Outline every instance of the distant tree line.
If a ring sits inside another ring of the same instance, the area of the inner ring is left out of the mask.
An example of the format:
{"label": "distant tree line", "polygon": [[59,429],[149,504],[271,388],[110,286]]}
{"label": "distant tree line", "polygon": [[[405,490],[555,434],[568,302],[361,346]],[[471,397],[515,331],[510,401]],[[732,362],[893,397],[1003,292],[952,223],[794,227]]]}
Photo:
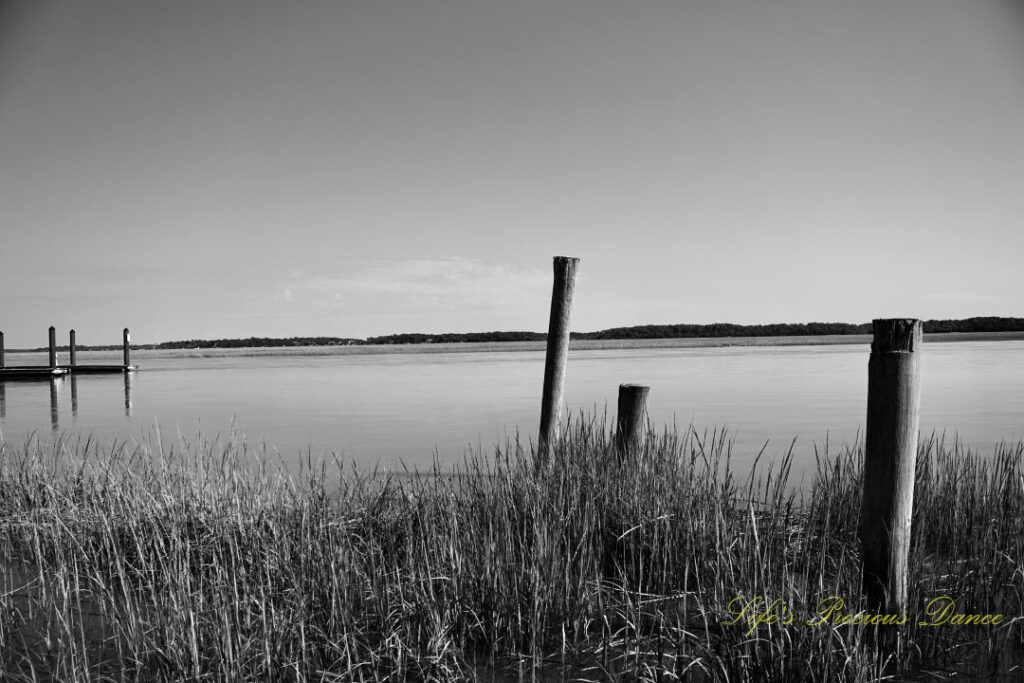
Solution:
{"label": "distant tree line", "polygon": [[[619,340],[681,338],[804,336],[871,334],[871,324],[810,322],[751,325],[741,325],[728,323],[647,325],[613,328],[592,332],[572,332],[571,339]],[[430,334],[426,333],[409,333],[372,337],[365,339],[330,337],[297,337],[281,338],[251,337],[243,339],[189,340],[133,345],[134,349],[250,348],[258,347],[341,346],[371,344],[409,344],[542,341],[546,339],[546,333],[525,331],[491,331],[487,332]],[[959,320],[928,320],[923,322],[923,332],[930,333],[1024,332],[1024,318],[990,317],[975,317]],[[79,345],[78,350],[118,350],[122,345],[85,346]],[[30,351],[45,351],[47,347],[39,347]],[[56,347],[61,351],[67,351],[67,345]]]}
{"label": "distant tree line", "polygon": [[786,324],[741,325],[726,323],[718,323],[701,325],[693,324],[650,325],[614,328],[596,332],[572,334],[573,338],[588,339],[641,339],[674,338],[747,337],[802,336],[813,335],[845,335],[871,333],[871,324],[828,323],[812,322],[814,323]]}
{"label": "distant tree line", "polygon": [[1024,331],[1024,318],[980,317],[976,317],[960,320],[931,320],[923,322],[923,331],[927,333],[966,332],[1009,332]]}
{"label": "distant tree line", "polygon": [[[573,333],[571,337],[582,339],[644,339],[667,338],[810,336],[872,334],[872,323],[861,324],[812,322],[808,323],[788,323],[753,325],[741,325],[726,323],[718,323],[702,325],[681,324],[669,325],[649,325],[617,328],[587,333]],[[928,320],[923,322],[923,333],[972,332],[1009,332],[1024,331],[1024,318],[975,317],[961,320]]]}
{"label": "distant tree line", "polygon": [[367,338],[364,343],[369,344],[408,344],[431,343],[462,343],[485,342],[537,341],[546,339],[546,333],[522,331],[492,331],[490,332],[429,334],[419,333],[408,333]]}
{"label": "distant tree line", "polygon": [[281,347],[322,346],[341,346],[364,343],[363,340],[349,338],[327,337],[301,337],[279,338],[252,337],[243,339],[192,340],[165,342],[147,347],[147,348],[164,349],[219,348]]}
{"label": "distant tree line", "polygon": [[[728,323],[647,325],[613,328],[592,332],[572,332],[571,339],[625,340],[636,339],[757,337],[844,335],[872,334],[872,323],[811,322],[744,325]],[[427,334],[402,334],[368,338],[364,344],[400,344],[501,341],[536,341],[546,339],[546,334],[534,332],[494,332],[481,333]],[[923,332],[928,333],[965,332],[1007,332],[1024,331],[1024,318],[975,317],[961,320],[929,320],[923,322]]]}

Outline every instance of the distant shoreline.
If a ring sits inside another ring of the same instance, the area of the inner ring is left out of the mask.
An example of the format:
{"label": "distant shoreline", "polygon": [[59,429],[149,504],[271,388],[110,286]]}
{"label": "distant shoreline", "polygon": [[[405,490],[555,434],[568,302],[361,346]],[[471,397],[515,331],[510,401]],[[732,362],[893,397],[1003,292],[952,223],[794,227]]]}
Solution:
{"label": "distant shoreline", "polygon": [[[744,325],[729,323],[695,324],[661,324],[620,327],[588,332],[574,331],[569,335],[574,348],[635,348],[741,346],[765,345],[770,346],[820,344],[858,344],[871,339],[872,323],[809,322]],[[496,344],[505,349],[513,348],[513,344],[546,344],[546,333],[533,331],[496,330],[481,332],[443,333],[406,333],[364,338],[322,336],[254,337],[223,339],[192,339],[133,345],[134,350],[246,349],[259,348],[278,349],[315,347],[336,348],[395,346],[404,348],[413,345],[447,349],[473,345],[478,347]],[[934,339],[983,341],[997,339],[1024,339],[1024,318],[988,316],[951,320],[922,320],[924,336]],[[120,344],[78,345],[77,351],[114,351],[123,348]],[[16,353],[47,352],[46,346],[28,349],[11,349]],[[68,346],[62,345],[55,350],[66,353]]]}
{"label": "distant shoreline", "polygon": [[[412,354],[493,352],[497,351],[514,352],[543,351],[546,347],[546,340],[529,341],[415,343],[407,344],[376,344],[308,346],[199,347],[193,348],[160,349],[141,347],[133,349],[133,353],[176,356],[193,355],[204,357],[292,355],[364,355],[405,353]],[[735,347],[772,347],[842,345],[869,345],[872,335],[857,334],[853,335],[829,335],[665,338],[649,339],[575,339],[570,342],[570,350],[658,349]],[[957,332],[924,334],[925,343],[1008,341],[1024,340],[1024,331],[1005,332]],[[98,353],[120,351],[120,347],[104,349],[83,349],[79,347],[79,353]],[[7,353],[45,353],[47,349],[8,349]],[[67,347],[59,347],[58,351],[65,352]]]}

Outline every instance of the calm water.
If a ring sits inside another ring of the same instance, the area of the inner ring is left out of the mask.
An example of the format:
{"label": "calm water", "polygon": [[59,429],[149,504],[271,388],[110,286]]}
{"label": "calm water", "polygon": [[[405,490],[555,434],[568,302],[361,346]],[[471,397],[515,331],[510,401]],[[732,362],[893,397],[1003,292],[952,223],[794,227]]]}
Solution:
{"label": "calm water", "polygon": [[[158,423],[164,438],[228,435],[233,425],[252,444],[263,441],[292,464],[307,450],[316,455],[333,451],[363,463],[424,468],[436,450],[442,462],[457,460],[469,445],[489,449],[521,430],[524,440],[536,435],[543,368],[543,351],[477,351],[453,353],[355,353],[341,348],[330,355],[253,355],[216,351],[222,357],[203,357],[203,352],[135,352],[132,359],[141,369],[126,379],[121,375],[62,378],[58,382],[0,382],[0,428],[4,441],[20,445],[31,431],[47,439],[60,432],[95,436],[102,441],[140,439]],[[570,352],[566,397],[570,409],[614,413],[618,383],[651,384],[649,411],[654,424],[694,425],[699,429],[726,426],[735,439],[734,463],[749,463],[766,441],[768,456],[777,458],[796,437],[797,464],[813,462],[813,444],[853,442],[864,425],[868,344],[826,346],[615,349]],[[1024,341],[930,343],[923,348],[921,430],[955,433],[970,447],[989,453],[1000,440],[1018,441],[1024,437]],[[119,362],[119,353],[82,353],[79,362]],[[46,363],[42,356],[11,355],[8,364]]]}

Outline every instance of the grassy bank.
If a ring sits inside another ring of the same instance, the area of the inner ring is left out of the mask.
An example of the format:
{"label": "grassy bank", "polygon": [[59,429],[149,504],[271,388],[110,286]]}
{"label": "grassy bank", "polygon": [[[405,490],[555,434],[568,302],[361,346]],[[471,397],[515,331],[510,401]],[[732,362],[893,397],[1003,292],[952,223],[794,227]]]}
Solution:
{"label": "grassy bank", "polygon": [[[842,598],[846,615],[861,609],[857,530],[861,454],[857,446],[820,454],[817,475],[798,492],[788,480],[788,461],[758,467],[750,477],[737,478],[729,468],[729,445],[721,433],[669,430],[651,436],[644,451],[626,463],[616,456],[604,424],[577,419],[549,463],[536,469],[529,452],[514,443],[496,453],[471,455],[457,468],[422,476],[378,476],[335,462],[312,464],[296,479],[239,443],[162,444],[156,435],[145,444],[100,449],[92,443],[29,444],[0,451],[0,678],[7,680],[414,680],[869,681],[885,676],[921,677],[968,671],[987,676],[1010,671],[1019,659],[1024,581],[1024,445],[978,457],[933,440],[921,446],[911,557],[911,611],[896,654],[881,656],[866,626],[840,622],[835,610],[821,623],[828,598]],[[956,612],[1005,615],[999,626],[920,626],[929,602],[942,595],[956,600]]]}

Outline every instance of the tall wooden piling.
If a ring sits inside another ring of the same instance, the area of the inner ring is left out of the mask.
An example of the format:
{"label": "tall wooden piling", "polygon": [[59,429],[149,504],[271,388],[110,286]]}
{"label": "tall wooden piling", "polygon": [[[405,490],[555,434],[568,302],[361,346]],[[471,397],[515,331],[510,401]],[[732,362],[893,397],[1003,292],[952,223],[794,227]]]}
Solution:
{"label": "tall wooden piling", "polygon": [[5,368],[5,360],[4,356],[5,354],[4,337],[4,333],[0,330],[0,369]]}
{"label": "tall wooden piling", "polygon": [[538,447],[538,459],[545,460],[558,431],[561,408],[564,396],[564,386],[570,331],[570,319],[574,293],[577,268],[580,259],[572,257],[555,256],[553,266],[554,276],[547,341]]}
{"label": "tall wooden piling", "polygon": [[49,367],[54,368],[57,366],[56,348],[56,338],[55,327],[50,326],[48,331],[49,341]]}
{"label": "tall wooden piling", "polygon": [[619,384],[618,402],[616,446],[620,456],[624,456],[629,452],[643,448],[647,430],[647,414],[646,405],[650,387],[642,385],[630,384]]}
{"label": "tall wooden piling", "polygon": [[130,334],[128,328],[123,328],[123,364],[127,369],[130,365]]}
{"label": "tall wooden piling", "polygon": [[76,367],[76,333],[74,329],[71,329],[69,333],[69,363],[71,367]]}
{"label": "tall wooden piling", "polygon": [[913,319],[881,319],[873,321],[873,339],[868,369],[868,397],[865,450],[863,496],[860,529],[863,564],[863,587],[870,611],[900,615],[907,614],[907,573],[919,424],[920,385],[921,321]]}

